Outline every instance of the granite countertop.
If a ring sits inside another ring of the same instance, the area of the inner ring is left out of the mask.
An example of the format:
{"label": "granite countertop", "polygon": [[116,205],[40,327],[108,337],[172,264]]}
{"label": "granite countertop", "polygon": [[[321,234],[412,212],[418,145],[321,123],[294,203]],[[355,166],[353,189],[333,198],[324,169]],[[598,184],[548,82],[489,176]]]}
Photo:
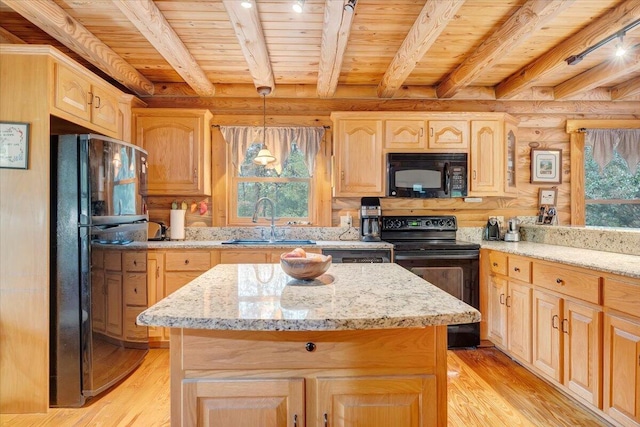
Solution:
{"label": "granite countertop", "polygon": [[517,242],[491,241],[483,241],[480,247],[518,255],[527,256],[553,262],[559,262],[567,264],[635,278],[640,278],[640,256],[586,249],[523,241]]}
{"label": "granite countertop", "polygon": [[386,242],[364,242],[356,240],[317,240],[315,244],[284,244],[276,242],[265,244],[256,245],[238,244],[223,244],[223,240],[194,240],[176,241],[166,240],[164,241],[156,241],[134,242],[124,245],[115,245],[101,244],[100,246],[104,247],[117,248],[123,250],[165,249],[228,249],[230,250],[239,248],[248,249],[269,249],[301,247],[305,248],[336,249],[392,249],[393,245]]}
{"label": "granite countertop", "polygon": [[293,279],[282,271],[279,264],[222,264],[214,267],[139,315],[137,320],[140,325],[181,328],[264,331],[315,331],[408,328],[476,322],[480,320],[480,312],[396,264],[333,264],[325,274],[312,281],[301,281]]}

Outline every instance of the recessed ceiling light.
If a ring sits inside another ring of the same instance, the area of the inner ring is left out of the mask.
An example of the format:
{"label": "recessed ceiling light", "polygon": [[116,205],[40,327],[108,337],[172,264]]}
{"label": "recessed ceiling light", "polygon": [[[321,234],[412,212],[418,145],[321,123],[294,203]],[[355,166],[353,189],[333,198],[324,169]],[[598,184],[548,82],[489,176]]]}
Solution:
{"label": "recessed ceiling light", "polygon": [[242,1],[241,4],[241,6],[247,9],[253,8],[252,7],[252,2],[250,1]]}
{"label": "recessed ceiling light", "polygon": [[296,0],[292,7],[294,11],[298,13],[302,13],[305,0]]}

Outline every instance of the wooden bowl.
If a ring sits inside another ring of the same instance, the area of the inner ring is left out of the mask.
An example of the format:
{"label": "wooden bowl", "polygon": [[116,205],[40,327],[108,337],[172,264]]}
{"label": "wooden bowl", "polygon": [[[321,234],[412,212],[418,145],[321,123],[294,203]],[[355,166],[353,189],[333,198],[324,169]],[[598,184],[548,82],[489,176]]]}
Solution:
{"label": "wooden bowl", "polygon": [[290,276],[296,279],[307,280],[313,279],[321,275],[327,271],[331,264],[333,256],[310,253],[306,253],[306,257],[294,258],[285,258],[286,253],[283,253],[280,258],[280,264],[283,271]]}

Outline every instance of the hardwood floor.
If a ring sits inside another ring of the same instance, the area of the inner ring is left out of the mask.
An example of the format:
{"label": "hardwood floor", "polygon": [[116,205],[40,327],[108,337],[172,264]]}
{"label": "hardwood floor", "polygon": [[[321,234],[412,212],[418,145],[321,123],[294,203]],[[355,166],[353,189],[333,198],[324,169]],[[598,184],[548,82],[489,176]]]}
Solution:
{"label": "hardwood floor", "polygon": [[[519,427],[595,427],[610,425],[580,405],[569,399],[494,348],[484,348],[476,350],[456,350],[448,352],[448,373],[449,427]],[[51,409],[48,414],[30,415],[0,415],[0,426],[22,427],[51,426],[97,426],[106,427],[117,426],[146,427],[169,426],[169,354],[167,349],[152,349],[139,369],[106,394],[91,401],[87,406],[77,409]]]}

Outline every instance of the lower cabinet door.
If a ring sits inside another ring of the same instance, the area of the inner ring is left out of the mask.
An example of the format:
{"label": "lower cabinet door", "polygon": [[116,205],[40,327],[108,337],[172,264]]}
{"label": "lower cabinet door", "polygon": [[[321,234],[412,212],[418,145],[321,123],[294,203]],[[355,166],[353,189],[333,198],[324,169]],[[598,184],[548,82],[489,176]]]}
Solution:
{"label": "lower cabinet door", "polygon": [[183,412],[181,426],[251,427],[261,426],[278,427],[305,427],[304,379],[300,378],[291,379],[277,379],[253,380],[203,379],[183,380],[182,384]]}
{"label": "lower cabinet door", "polygon": [[417,375],[415,376],[377,377],[334,377],[317,379],[317,412],[311,416],[315,416],[315,423],[311,422],[308,426],[353,427],[359,426],[378,427],[402,426],[407,427],[437,426],[436,397],[436,375]]}
{"label": "lower cabinet door", "polygon": [[562,299],[559,297],[536,289],[533,294],[533,352],[532,363],[539,370],[551,378],[559,382],[562,381],[561,356],[562,346],[562,337],[561,328],[563,328],[566,322],[563,322],[561,305]]}
{"label": "lower cabinet door", "polygon": [[508,313],[508,351],[514,356],[527,363],[531,363],[532,352],[531,351],[531,319],[532,321],[531,310],[532,290],[530,286],[509,281],[508,297],[506,302]]}
{"label": "lower cabinet door", "polygon": [[640,426],[640,319],[636,322],[617,316],[606,314],[604,322],[605,326],[604,341],[604,395],[603,409],[607,414],[624,426]]}

